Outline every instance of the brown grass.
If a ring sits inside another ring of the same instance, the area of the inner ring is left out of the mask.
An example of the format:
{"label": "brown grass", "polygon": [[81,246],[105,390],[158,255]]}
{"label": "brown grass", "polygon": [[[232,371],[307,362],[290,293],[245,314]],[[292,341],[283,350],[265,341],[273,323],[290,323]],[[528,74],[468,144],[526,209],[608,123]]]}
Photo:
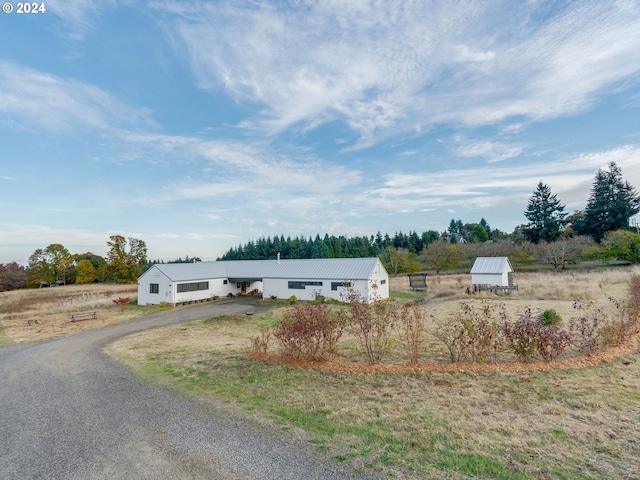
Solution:
{"label": "brown grass", "polygon": [[[0,344],[29,342],[56,338],[107,325],[124,321],[140,314],[133,312],[121,312],[119,308],[113,304],[112,299],[122,296],[128,296],[137,299],[137,284],[91,284],[54,287],[50,288],[18,290],[0,293]],[[69,321],[71,313],[94,311],[98,312],[98,318],[73,322]],[[29,326],[29,320],[34,320]]]}

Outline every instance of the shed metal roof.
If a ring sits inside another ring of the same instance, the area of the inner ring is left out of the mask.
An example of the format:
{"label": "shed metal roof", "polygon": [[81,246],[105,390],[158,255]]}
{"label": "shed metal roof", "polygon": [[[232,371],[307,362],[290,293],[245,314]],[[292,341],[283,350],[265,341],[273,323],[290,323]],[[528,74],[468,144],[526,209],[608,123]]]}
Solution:
{"label": "shed metal roof", "polygon": [[471,274],[501,274],[506,271],[513,271],[513,269],[508,258],[509,257],[477,257],[471,270]]}
{"label": "shed metal roof", "polygon": [[[353,280],[368,279],[374,269],[379,262],[376,257],[370,258],[308,259],[254,260],[222,261],[173,264],[156,264],[155,267],[173,281],[203,280],[213,278],[259,279],[268,278],[309,279],[338,279]],[[379,268],[384,268],[380,263]]]}

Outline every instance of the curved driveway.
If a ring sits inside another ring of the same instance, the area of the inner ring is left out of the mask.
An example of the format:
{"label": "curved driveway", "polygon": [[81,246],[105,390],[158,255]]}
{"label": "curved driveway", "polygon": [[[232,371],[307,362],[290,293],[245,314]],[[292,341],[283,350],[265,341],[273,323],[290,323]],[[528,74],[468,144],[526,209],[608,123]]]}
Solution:
{"label": "curved driveway", "polygon": [[48,342],[0,348],[0,479],[182,479],[195,478],[218,479],[339,479],[362,478],[340,470],[340,465],[322,456],[305,442],[278,432],[256,428],[248,422],[217,411],[215,405],[205,408],[159,386],[148,384],[132,376],[126,368],[102,352],[105,345],[128,334],[163,325],[233,313],[244,313],[248,308],[245,302],[232,300],[215,304],[207,304],[142,318]]}

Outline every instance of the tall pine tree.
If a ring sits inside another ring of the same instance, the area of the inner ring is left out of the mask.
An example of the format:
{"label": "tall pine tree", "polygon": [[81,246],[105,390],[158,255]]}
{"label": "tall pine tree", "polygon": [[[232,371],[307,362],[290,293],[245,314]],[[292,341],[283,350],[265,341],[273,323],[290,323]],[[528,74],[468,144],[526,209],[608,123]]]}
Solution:
{"label": "tall pine tree", "polygon": [[552,194],[550,187],[540,181],[536,189],[530,198],[525,212],[525,216],[529,221],[523,232],[526,239],[534,243],[545,242],[552,242],[558,239],[563,230],[566,214],[564,211],[565,206],[559,201],[556,194]]}
{"label": "tall pine tree", "polygon": [[600,243],[606,232],[629,228],[629,218],[640,211],[640,197],[633,186],[623,180],[621,170],[614,162],[610,162],[607,171],[599,169],[596,175],[585,211],[585,214],[577,233],[590,236],[596,241]]}

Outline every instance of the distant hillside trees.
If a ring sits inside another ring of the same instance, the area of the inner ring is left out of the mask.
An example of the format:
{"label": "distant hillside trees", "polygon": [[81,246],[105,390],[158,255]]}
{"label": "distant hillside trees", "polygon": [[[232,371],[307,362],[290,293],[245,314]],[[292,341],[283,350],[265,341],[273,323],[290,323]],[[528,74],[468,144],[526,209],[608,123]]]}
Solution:
{"label": "distant hillside trees", "polygon": [[561,203],[556,194],[552,194],[550,187],[540,181],[535,190],[530,198],[524,214],[529,222],[524,228],[523,232],[526,239],[534,243],[545,242],[552,242],[558,239],[563,231],[566,217],[565,208]]}
{"label": "distant hillside trees", "polygon": [[640,211],[640,196],[635,189],[629,182],[623,179],[621,169],[614,162],[610,162],[607,170],[599,169],[595,177],[588,202],[583,217],[574,227],[577,233],[583,235],[589,235],[598,242],[602,240],[607,232],[628,229],[629,219]]}

